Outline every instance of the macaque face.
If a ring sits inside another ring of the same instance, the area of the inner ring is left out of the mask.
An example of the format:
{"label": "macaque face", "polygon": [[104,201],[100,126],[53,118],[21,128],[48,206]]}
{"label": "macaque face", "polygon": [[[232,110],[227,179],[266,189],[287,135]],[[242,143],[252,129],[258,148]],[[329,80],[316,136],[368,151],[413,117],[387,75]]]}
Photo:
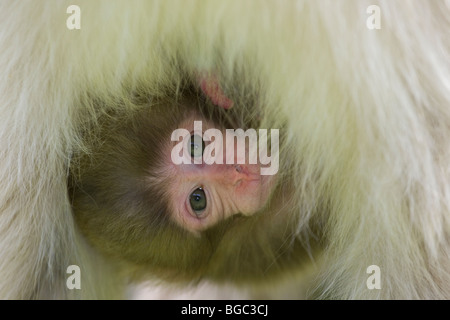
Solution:
{"label": "macaque face", "polygon": [[[185,229],[195,233],[212,226],[218,222],[239,213],[248,216],[252,215],[263,208],[271,194],[276,176],[268,175],[261,175],[261,163],[249,164],[249,148],[247,143],[245,150],[245,159],[238,161],[237,144],[229,140],[223,142],[224,149],[234,148],[234,160],[231,165],[226,163],[226,151],[220,156],[224,159],[219,163],[206,164],[204,160],[197,164],[194,160],[203,156],[203,151],[211,141],[203,141],[203,133],[209,129],[215,128],[225,133],[225,128],[218,128],[214,122],[194,113],[181,123],[180,127],[186,130],[186,136],[182,137],[183,141],[188,141],[186,156],[192,159],[186,159],[188,163],[176,164],[169,160],[168,166],[172,176],[168,187],[169,201],[172,213],[172,218]],[[202,121],[202,137],[195,132],[194,121]],[[172,150],[165,150],[166,155]]]}
{"label": "macaque face", "polygon": [[[99,133],[88,133],[90,152],[72,160],[77,169],[72,172],[69,188],[75,219],[80,230],[92,245],[108,257],[128,263],[144,274],[148,272],[171,281],[190,281],[206,277],[211,279],[245,281],[275,274],[300,263],[302,259],[292,259],[292,250],[304,250],[292,240],[294,223],[284,215],[278,201],[282,202],[289,198],[292,187],[286,178],[281,185],[279,174],[269,175],[260,174],[271,164],[250,161],[242,162],[242,153],[234,152],[233,164],[226,164],[227,151],[222,155],[224,163],[198,164],[191,160],[208,153],[206,148],[214,142],[208,139],[207,130],[212,129],[223,132],[236,126],[235,115],[224,109],[214,109],[193,97],[185,100],[141,106],[128,113],[110,113],[100,120]],[[175,164],[171,157],[174,146],[184,141],[189,141],[187,163]],[[194,121],[202,121],[201,140],[191,139],[196,133]],[[172,140],[170,134],[181,127],[186,134],[177,141]],[[224,139],[224,150],[239,148],[239,144]],[[249,160],[254,148],[245,143],[245,159]]]}

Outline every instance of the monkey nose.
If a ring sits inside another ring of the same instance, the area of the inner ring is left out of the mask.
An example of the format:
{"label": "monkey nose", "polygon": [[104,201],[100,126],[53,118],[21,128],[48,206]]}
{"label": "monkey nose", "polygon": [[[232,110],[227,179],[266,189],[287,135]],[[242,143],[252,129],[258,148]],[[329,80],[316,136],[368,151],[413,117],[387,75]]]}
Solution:
{"label": "monkey nose", "polygon": [[260,173],[260,166],[255,164],[255,165],[238,164],[234,164],[233,166],[237,177],[239,179],[250,180],[259,179]]}

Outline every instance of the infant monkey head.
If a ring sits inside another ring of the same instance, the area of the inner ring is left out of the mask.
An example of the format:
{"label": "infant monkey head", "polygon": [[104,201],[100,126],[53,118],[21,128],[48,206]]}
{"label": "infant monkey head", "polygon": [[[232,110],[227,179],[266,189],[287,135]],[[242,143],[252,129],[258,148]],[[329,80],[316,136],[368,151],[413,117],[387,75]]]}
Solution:
{"label": "infant monkey head", "polygon": [[[210,128],[225,133],[225,129],[246,125],[239,114],[207,104],[199,98],[186,98],[178,101],[164,101],[156,104],[136,107],[127,112],[112,112],[101,118],[98,132],[90,132],[86,139],[90,153],[74,157],[69,188],[75,218],[81,231],[92,245],[108,256],[138,266],[160,276],[166,276],[172,280],[178,278],[189,280],[208,277],[219,279],[245,277],[249,274],[255,275],[255,264],[267,274],[267,266],[278,266],[273,260],[282,256],[279,251],[286,252],[286,238],[294,232],[286,232],[291,224],[287,218],[282,218],[278,207],[274,210],[270,200],[273,195],[287,195],[286,189],[277,185],[278,175],[261,175],[261,170],[266,166],[258,162],[249,164],[252,148],[246,144],[245,151],[240,153],[234,139],[223,140],[223,154],[217,148],[208,156],[215,156],[216,163],[209,164],[198,160],[206,157],[205,152],[212,143],[217,142],[206,134]],[[174,154],[182,159],[181,163],[174,163]],[[196,126],[199,120],[203,124],[200,132]],[[173,136],[175,130],[182,134]],[[248,251],[258,261],[253,261]],[[245,156],[244,162],[239,157]]]}
{"label": "infant monkey head", "polygon": [[[237,136],[233,134],[233,129],[225,130],[222,124],[205,117],[198,112],[192,112],[179,124],[179,128],[173,132],[171,137],[172,145],[163,147],[163,153],[172,155],[164,166],[165,178],[169,203],[174,221],[187,230],[194,232],[208,228],[225,219],[237,214],[251,215],[262,209],[266,204],[274,185],[275,177],[271,175],[264,175],[262,170],[266,166],[261,164],[257,155],[257,143],[256,134],[248,139],[245,138],[244,132],[241,128]],[[266,140],[262,145],[267,146]]]}

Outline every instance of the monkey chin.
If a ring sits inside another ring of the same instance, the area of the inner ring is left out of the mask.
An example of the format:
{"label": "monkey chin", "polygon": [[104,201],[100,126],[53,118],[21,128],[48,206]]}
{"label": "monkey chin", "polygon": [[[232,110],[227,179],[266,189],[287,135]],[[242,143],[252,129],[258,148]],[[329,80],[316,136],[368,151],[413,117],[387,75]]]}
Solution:
{"label": "monkey chin", "polygon": [[238,186],[237,191],[247,197],[252,197],[253,201],[249,202],[246,206],[241,207],[239,213],[245,216],[252,216],[266,207],[272,195],[275,188],[277,175],[261,175],[261,169],[262,165],[258,164],[252,165],[241,166],[237,165],[243,172],[247,171],[248,179],[247,181],[242,181],[240,186]]}

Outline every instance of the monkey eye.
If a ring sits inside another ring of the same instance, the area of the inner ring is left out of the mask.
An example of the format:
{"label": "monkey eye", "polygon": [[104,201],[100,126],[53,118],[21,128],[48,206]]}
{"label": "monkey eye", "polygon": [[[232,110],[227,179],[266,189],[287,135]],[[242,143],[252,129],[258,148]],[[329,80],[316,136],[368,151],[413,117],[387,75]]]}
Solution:
{"label": "monkey eye", "polygon": [[204,209],[205,209],[207,205],[207,201],[205,193],[203,189],[202,188],[198,188],[193,191],[189,197],[189,202],[192,209],[197,216],[199,216]]}
{"label": "monkey eye", "polygon": [[201,136],[193,134],[190,138],[189,143],[190,150],[190,154],[192,158],[201,157],[203,156],[203,154],[205,147],[205,143],[202,138]]}

